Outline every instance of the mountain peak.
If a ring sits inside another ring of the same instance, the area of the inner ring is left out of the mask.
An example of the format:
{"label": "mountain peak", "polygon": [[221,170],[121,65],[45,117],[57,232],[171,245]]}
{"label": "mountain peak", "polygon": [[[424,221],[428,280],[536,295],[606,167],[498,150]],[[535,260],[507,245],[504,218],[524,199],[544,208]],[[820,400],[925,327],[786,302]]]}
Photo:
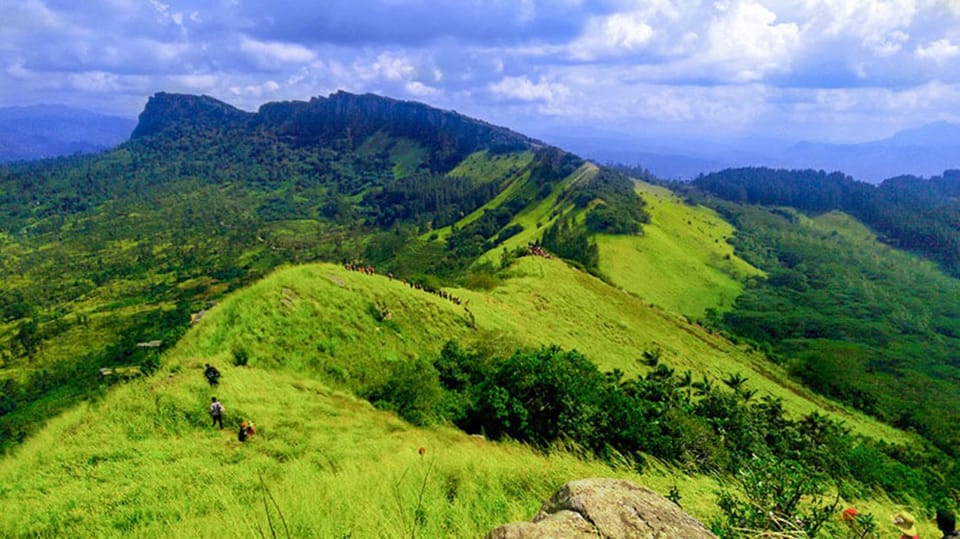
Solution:
{"label": "mountain peak", "polygon": [[483,149],[496,153],[516,151],[540,147],[543,143],[510,130],[451,111],[435,108],[422,103],[394,99],[372,94],[355,94],[339,91],[326,97],[318,96],[306,101],[267,102],[255,113],[246,112],[208,96],[159,93],[150,98],[131,137],[135,139],[168,132],[175,133],[196,128],[225,130],[238,129],[265,129],[305,145],[320,144],[337,139],[358,143],[379,132],[416,141],[432,149],[431,168],[448,169],[468,154]]}
{"label": "mountain peak", "polygon": [[252,117],[251,113],[245,112],[228,104],[206,95],[197,96],[195,95],[160,92],[150,98],[139,118],[139,123],[130,138],[136,138],[148,136],[181,126],[197,126],[211,124],[231,124]]}

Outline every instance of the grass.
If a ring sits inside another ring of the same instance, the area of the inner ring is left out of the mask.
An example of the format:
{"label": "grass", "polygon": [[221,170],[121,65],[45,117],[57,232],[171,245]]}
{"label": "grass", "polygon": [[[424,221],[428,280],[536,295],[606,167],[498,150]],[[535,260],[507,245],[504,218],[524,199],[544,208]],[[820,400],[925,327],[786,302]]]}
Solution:
{"label": "grass", "polygon": [[344,390],[357,390],[380,380],[382,363],[434,355],[449,338],[496,348],[507,354],[518,346],[540,346],[552,344],[582,351],[603,370],[619,369],[633,377],[648,370],[639,360],[645,351],[660,349],[663,361],[680,372],[690,369],[695,377],[707,376],[719,380],[739,372],[758,393],[783,398],[787,408],[798,414],[824,411],[862,433],[902,443],[911,438],[898,431],[808,392],[788,378],[785,372],[758,354],[731,343],[704,328],[557,261],[527,256],[514,263],[500,286],[485,292],[462,289],[448,290],[466,301],[465,308],[383,276],[352,272],[335,265],[319,264],[286,268],[226,299],[180,342],[179,350],[192,357],[209,357],[219,364],[230,362],[233,349],[244,348],[252,365],[308,374]]}
{"label": "grass", "polygon": [[385,153],[393,165],[392,171],[395,178],[404,178],[414,173],[417,169],[428,157],[428,151],[420,144],[414,140],[402,137],[394,137],[383,131],[378,131],[364,141],[358,150],[361,155],[373,155]]}
{"label": "grass", "polygon": [[[555,221],[558,216],[574,208],[571,203],[557,204],[561,194],[572,185],[580,182],[597,173],[598,169],[594,164],[588,162],[577,169],[571,175],[557,183],[550,194],[543,199],[525,208],[514,216],[508,226],[518,224],[522,226],[523,230],[503,242],[499,247],[484,254],[478,259],[477,264],[489,262],[496,264],[500,261],[501,254],[503,249],[510,251],[539,241],[542,237],[544,230]],[[504,201],[498,197],[477,212],[481,212],[486,208],[494,208]],[[461,222],[465,224],[467,218],[473,218],[473,213]],[[516,188],[530,187],[521,185]]]}
{"label": "grass", "polygon": [[488,151],[484,150],[471,154],[446,175],[453,177],[463,177],[471,179],[476,185],[497,181],[501,181],[517,174],[531,163],[534,157],[531,151],[496,155],[490,155]]}
{"label": "grass", "polygon": [[[616,470],[560,449],[547,458],[513,442],[496,444],[444,427],[416,429],[358,399],[302,378],[264,369],[223,367],[224,378],[216,393],[227,409],[228,430],[212,429],[204,411],[211,392],[201,375],[202,362],[187,359],[173,372],[117,388],[102,402],[79,407],[61,416],[19,450],[16,458],[0,462],[0,533],[6,537],[47,536],[82,537],[250,537],[268,529],[259,478],[276,500],[292,537],[376,537],[380,536],[477,537],[504,522],[530,519],[555,488],[574,477],[613,476],[644,482],[643,478],[627,468]],[[254,419],[260,431],[244,445],[236,441],[233,427],[241,418]],[[709,489],[702,478],[679,478],[680,489]],[[669,487],[662,471],[652,474],[652,483]],[[277,513],[272,513],[276,528],[281,529]]]}
{"label": "grass", "polygon": [[[591,163],[585,163],[569,176],[559,181],[544,199],[530,205],[515,215],[508,225],[520,224],[524,230],[502,243],[502,248],[512,249],[537,240],[542,234],[542,228],[552,222],[556,216],[551,214],[556,210],[557,201],[563,191],[572,184],[581,181],[587,176],[597,172],[597,167]],[[495,209],[523,192],[532,195],[536,193],[537,187],[529,182],[529,172],[525,172],[508,180],[506,185],[496,197],[458,221],[455,226],[463,227],[480,218],[486,211]],[[500,249],[485,254],[477,262],[494,261],[499,255]],[[452,227],[445,227],[435,231],[439,239],[444,240],[451,232]],[[527,154],[520,154],[515,159],[519,162],[527,162]]]}
{"label": "grass", "polygon": [[701,206],[691,207],[667,189],[638,181],[637,191],[646,200],[652,221],[643,227],[643,236],[601,235],[596,237],[600,252],[600,271],[618,286],[667,310],[681,313],[695,319],[702,319],[707,309],[728,310],[742,290],[744,279],[763,273],[734,254],[734,248],[725,241],[736,231],[711,209]]}

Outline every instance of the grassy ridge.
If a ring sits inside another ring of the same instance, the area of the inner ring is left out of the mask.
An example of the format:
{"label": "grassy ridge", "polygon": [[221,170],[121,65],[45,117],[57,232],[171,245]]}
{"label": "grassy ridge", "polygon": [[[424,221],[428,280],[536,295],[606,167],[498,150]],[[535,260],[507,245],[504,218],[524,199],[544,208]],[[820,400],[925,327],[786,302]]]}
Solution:
{"label": "grassy ridge", "polygon": [[600,253],[600,271],[618,286],[670,311],[682,313],[696,319],[701,319],[707,309],[727,310],[742,290],[744,279],[762,273],[734,254],[734,249],[726,241],[734,232],[733,227],[714,212],[702,206],[693,207],[684,203],[681,198],[666,189],[638,181],[636,190],[647,200],[652,222],[643,227],[643,236],[601,235],[597,237]]}
{"label": "grassy ridge", "polygon": [[243,347],[250,357],[250,364],[309,374],[343,389],[359,390],[380,380],[383,362],[433,355],[450,338],[508,353],[518,346],[558,345],[582,351],[603,370],[619,369],[631,377],[650,369],[638,361],[645,351],[661,350],[663,361],[680,371],[690,369],[695,377],[707,376],[719,381],[739,371],[759,393],[783,398],[788,409],[801,415],[818,409],[846,422],[858,432],[893,441],[908,441],[903,433],[806,392],[764,358],[729,343],[721,337],[556,260],[525,256],[514,263],[500,286],[488,292],[448,289],[467,303],[464,307],[380,275],[364,275],[329,263],[286,268],[227,298],[181,341],[178,350],[189,357],[211,357],[217,364],[230,363],[232,351]]}

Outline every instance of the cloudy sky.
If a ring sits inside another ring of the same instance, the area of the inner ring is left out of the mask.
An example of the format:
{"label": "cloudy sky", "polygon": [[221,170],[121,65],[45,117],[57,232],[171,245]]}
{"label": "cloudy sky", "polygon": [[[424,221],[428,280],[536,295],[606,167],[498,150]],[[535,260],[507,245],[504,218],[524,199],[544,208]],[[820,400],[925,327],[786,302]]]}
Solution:
{"label": "cloudy sky", "polygon": [[669,132],[719,136],[754,134],[792,139],[868,140],[936,120],[960,121],[960,0],[296,0],[281,2],[231,0],[0,0],[0,106],[61,103],[132,117],[139,113],[148,97],[158,91],[207,94],[249,111],[268,101],[311,98],[341,89],[417,100],[538,135],[547,130],[599,129],[643,133]]}

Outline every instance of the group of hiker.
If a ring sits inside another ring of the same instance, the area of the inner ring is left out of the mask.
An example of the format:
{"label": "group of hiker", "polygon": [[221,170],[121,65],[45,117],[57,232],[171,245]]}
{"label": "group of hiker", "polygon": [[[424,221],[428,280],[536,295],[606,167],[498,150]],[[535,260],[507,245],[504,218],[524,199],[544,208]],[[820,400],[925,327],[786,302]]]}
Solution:
{"label": "group of hiker", "polygon": [[[212,396],[208,411],[212,419],[212,426],[219,426],[220,430],[223,430],[223,418],[225,414],[225,409],[222,403],[218,400],[216,396]],[[238,441],[244,442],[256,432],[253,422],[245,420],[240,423],[238,435]],[[219,385],[219,381],[221,374],[214,366],[206,363],[204,374],[210,386],[214,387]]]}
{"label": "group of hiker", "polygon": [[545,258],[550,259],[551,257],[549,253],[542,248],[542,246],[536,243],[527,243],[527,250],[528,254]]}
{"label": "group of hiker", "polygon": [[[466,301],[444,290],[434,288],[416,281],[409,281],[406,279],[399,279],[402,283],[415,289],[420,290],[436,295],[457,305],[466,305]],[[375,275],[376,273],[374,266],[367,264],[344,262],[343,268],[349,271],[353,271],[369,275]],[[387,273],[386,276],[390,279],[395,279],[393,273]]]}
{"label": "group of hiker", "polygon": [[[891,517],[891,523],[900,534],[898,539],[919,539],[919,533],[916,527],[916,520],[913,515],[902,510]],[[853,506],[843,510],[841,516],[849,531],[848,537],[862,538],[867,537],[874,537],[865,529],[861,514]],[[960,532],[956,528],[956,519],[953,512],[941,509],[937,511],[936,518],[938,528],[942,534],[942,539],[960,539]]]}

